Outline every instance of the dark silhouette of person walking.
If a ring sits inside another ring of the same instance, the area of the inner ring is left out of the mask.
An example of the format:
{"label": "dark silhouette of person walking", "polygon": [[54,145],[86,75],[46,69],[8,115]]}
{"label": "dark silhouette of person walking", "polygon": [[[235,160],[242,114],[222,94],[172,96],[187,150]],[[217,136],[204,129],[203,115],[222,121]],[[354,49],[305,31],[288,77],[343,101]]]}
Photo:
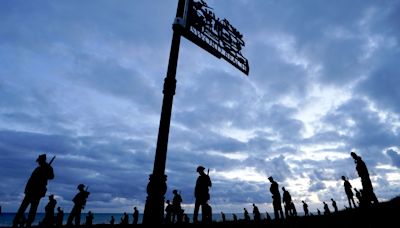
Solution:
{"label": "dark silhouette of person walking", "polygon": [[195,204],[193,218],[193,222],[196,223],[198,222],[198,216],[199,208],[201,205],[202,209],[202,222],[205,222],[205,217],[206,213],[205,209],[207,203],[210,198],[209,191],[209,187],[213,186],[210,178],[209,175],[205,174],[204,172],[205,168],[202,166],[198,166],[197,169],[198,174],[199,172],[199,176],[197,179],[195,188],[195,192],[194,194],[196,199],[195,200]]}
{"label": "dark silhouette of person walking", "polygon": [[368,170],[366,165],[360,156],[359,156],[354,152],[350,153],[356,164],[356,169],[358,174],[361,179],[361,181],[363,188],[363,195],[362,193],[363,200],[367,205],[371,205],[371,201],[372,202],[377,205],[378,201],[378,200],[373,190],[372,182],[371,182]]}
{"label": "dark silhouette of person walking", "polygon": [[61,227],[63,224],[64,215],[64,211],[59,207],[57,207],[56,223],[57,228],[58,227]]}
{"label": "dark silhouette of person walking", "polygon": [[278,219],[284,219],[282,207],[281,202],[281,198],[279,190],[279,186],[277,182],[275,181],[274,180],[272,176],[271,176],[268,178],[271,183],[270,190],[270,191],[272,195],[274,211],[275,220]]}
{"label": "dark silhouette of person walking", "polygon": [[85,207],[87,199],[90,193],[86,190],[85,189],[85,185],[83,184],[79,184],[77,188],[79,191],[75,196],[72,201],[74,202],[74,205],[70,213],[68,218],[67,223],[68,226],[72,226],[72,222],[75,218],[75,226],[79,226],[80,225],[81,211]]}
{"label": "dark silhouette of person walking", "polygon": [[304,201],[302,201],[303,205],[304,214],[305,216],[309,216],[308,204]]}
{"label": "dark silhouette of person walking", "polygon": [[[182,216],[183,214],[181,206],[182,201],[183,201],[181,196],[175,188],[173,191],[173,193],[172,208],[173,208],[172,219],[172,223],[181,223],[183,219]],[[176,222],[175,220],[176,217]]]}
{"label": "dark silhouette of person walking", "polygon": [[138,211],[137,207],[134,207],[133,218],[133,223],[131,224],[135,225],[138,224],[139,215],[139,211]]}
{"label": "dark silhouette of person walking", "polygon": [[47,190],[47,186],[48,180],[54,179],[54,174],[53,169],[51,166],[51,162],[49,163],[46,162],[46,154],[42,154],[38,156],[37,161],[39,166],[33,171],[26,185],[24,193],[25,193],[25,196],[21,203],[21,204],[14,218],[13,223],[13,227],[17,227],[28,206],[30,205],[29,213],[26,222],[26,226],[30,227],[33,222],[35,218],[38,206],[41,198],[45,196]]}
{"label": "dark silhouette of person walking", "polygon": [[356,205],[353,197],[354,195],[354,194],[352,190],[352,186],[349,181],[345,176],[342,176],[342,180],[344,181],[344,189],[348,199],[350,209],[351,207],[352,209],[351,201],[353,204],[354,208],[356,208]]}
{"label": "dark silhouette of person walking", "polygon": [[45,207],[45,215],[41,223],[41,225],[45,227],[49,227],[53,226],[55,221],[54,220],[54,210],[57,203],[58,202],[54,199],[54,195],[52,194],[47,198],[49,198],[49,202],[48,203]]}

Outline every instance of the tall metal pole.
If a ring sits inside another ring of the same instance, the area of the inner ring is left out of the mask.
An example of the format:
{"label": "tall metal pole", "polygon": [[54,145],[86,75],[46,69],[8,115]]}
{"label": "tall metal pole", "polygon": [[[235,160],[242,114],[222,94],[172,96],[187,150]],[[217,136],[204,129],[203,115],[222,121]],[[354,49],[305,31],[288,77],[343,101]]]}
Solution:
{"label": "tall metal pole", "polygon": [[[156,151],[153,172],[149,178],[149,182],[147,186],[147,196],[144,211],[143,223],[150,224],[159,224],[163,223],[164,217],[164,198],[167,188],[165,170],[169,133],[173,99],[176,88],[176,73],[181,35],[176,31],[174,29],[171,45],[168,67],[166,79],[165,77],[164,82],[163,94],[164,94],[162,106]],[[183,18],[185,5],[185,0],[179,0],[176,15],[176,19]]]}

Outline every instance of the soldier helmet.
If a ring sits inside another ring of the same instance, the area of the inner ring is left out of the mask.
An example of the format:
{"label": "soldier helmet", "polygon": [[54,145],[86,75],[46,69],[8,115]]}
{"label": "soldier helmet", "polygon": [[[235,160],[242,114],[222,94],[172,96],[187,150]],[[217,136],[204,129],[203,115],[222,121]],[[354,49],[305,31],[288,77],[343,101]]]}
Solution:
{"label": "soldier helmet", "polygon": [[79,184],[77,188],[77,189],[82,190],[84,190],[85,186],[84,184]]}
{"label": "soldier helmet", "polygon": [[273,177],[271,176],[267,178],[270,180],[273,180]]}
{"label": "soldier helmet", "polygon": [[355,152],[351,152],[350,154],[353,158],[357,158],[358,156]]}
{"label": "soldier helmet", "polygon": [[50,194],[52,195],[49,195],[49,199],[54,199],[54,194]]}
{"label": "soldier helmet", "polygon": [[42,154],[40,155],[39,155],[36,161],[38,162],[41,161],[46,161],[46,154]]}
{"label": "soldier helmet", "polygon": [[175,188],[173,191],[174,194],[178,193],[178,192]]}
{"label": "soldier helmet", "polygon": [[196,171],[199,172],[203,171],[206,169],[202,166],[198,166]]}

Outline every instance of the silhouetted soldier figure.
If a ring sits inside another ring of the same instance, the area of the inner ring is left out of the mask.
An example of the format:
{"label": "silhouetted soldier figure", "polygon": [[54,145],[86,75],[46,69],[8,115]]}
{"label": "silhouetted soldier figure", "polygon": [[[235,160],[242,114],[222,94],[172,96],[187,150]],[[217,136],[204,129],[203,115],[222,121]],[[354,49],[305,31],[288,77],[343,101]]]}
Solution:
{"label": "silhouetted soldier figure", "polygon": [[213,186],[212,185],[211,181],[209,176],[204,173],[205,168],[202,166],[198,166],[197,169],[198,174],[199,172],[199,176],[197,179],[195,189],[195,204],[193,218],[193,222],[196,223],[198,222],[198,215],[200,205],[202,208],[202,221],[203,223],[205,217],[203,216],[206,214],[204,210],[207,204],[207,202],[210,198],[209,191],[209,187]]}
{"label": "silhouetted soldier figure", "polygon": [[64,215],[64,211],[59,207],[57,207],[56,223],[57,228],[58,227],[61,227],[63,224]]}
{"label": "silhouetted soldier figure", "polygon": [[303,208],[305,216],[309,216],[308,204],[306,203],[304,202],[306,201],[302,201],[303,205]]}
{"label": "silhouetted soldier figure", "polygon": [[285,215],[286,217],[293,216],[292,205],[292,199],[290,193],[283,187],[282,186],[283,195],[282,197],[284,205],[285,211]]}
{"label": "silhouetted soldier figure", "polygon": [[330,210],[328,206],[325,202],[323,202],[324,206],[324,215],[326,215],[330,214]]}
{"label": "silhouetted soldier figure", "polygon": [[357,199],[358,199],[359,203],[358,201],[359,206],[362,206],[362,199],[363,201],[362,196],[360,191],[359,191],[355,188],[354,187],[354,191],[357,193],[355,194]]}
{"label": "silhouetted soldier figure", "polygon": [[85,190],[85,185],[83,184],[79,184],[77,188],[79,191],[75,196],[72,201],[74,202],[74,205],[69,215],[67,223],[68,226],[72,226],[72,222],[75,218],[75,226],[79,226],[80,225],[81,211],[85,207],[86,203],[86,201],[90,193],[89,192]]}
{"label": "silhouetted soldier figure", "polygon": [[271,221],[271,218],[268,212],[266,212],[266,219],[267,221]]}
{"label": "silhouetted soldier figure", "polygon": [[188,224],[190,221],[190,219],[186,213],[183,214],[184,222],[186,224]]}
{"label": "silhouetted soldier figure", "polygon": [[[320,210],[318,208],[317,210],[317,215],[320,216],[321,214]],[[329,208],[328,207],[328,209],[329,209]]]}
{"label": "silhouetted soldier figure", "polygon": [[86,217],[86,221],[85,225],[88,226],[92,226],[93,224],[94,215],[93,215],[91,211],[88,211],[88,213]]}
{"label": "silhouetted soldier figure", "polygon": [[114,216],[111,216],[110,224],[113,226],[115,224],[115,220]]}
{"label": "silhouetted soldier figure", "polygon": [[259,210],[257,206],[253,203],[253,214],[254,220],[257,224],[258,223],[261,221],[261,215]]}
{"label": "silhouetted soldier figure", "polygon": [[16,227],[19,223],[27,207],[30,205],[30,209],[26,223],[27,227],[30,227],[35,218],[37,209],[41,198],[45,196],[47,190],[46,185],[47,187],[48,180],[54,179],[54,173],[50,163],[49,165],[46,161],[46,154],[42,154],[38,156],[37,161],[39,165],[32,173],[26,185],[24,193],[26,194],[14,218],[13,222],[13,226]]}
{"label": "silhouetted soldier figure", "polygon": [[292,200],[290,207],[291,205],[291,211],[293,216],[297,216],[297,211],[294,203]]}
{"label": "silhouetted soldier figure", "polygon": [[246,221],[250,221],[250,217],[248,212],[246,208],[244,208],[244,220]]}
{"label": "silhouetted soldier figure", "polygon": [[233,221],[236,222],[237,222],[237,215],[236,214],[232,214],[233,218]]}
{"label": "silhouetted soldier figure", "polygon": [[181,206],[182,201],[183,201],[181,196],[175,188],[173,191],[173,197],[172,206],[173,210],[172,217],[172,223],[175,223],[175,217],[176,219],[176,223],[181,223],[182,221],[182,214],[183,214]]}
{"label": "silhouetted soldier figure", "polygon": [[271,183],[270,190],[270,191],[272,195],[273,201],[274,213],[275,219],[279,219],[279,218],[283,219],[284,218],[283,213],[281,202],[281,198],[279,190],[279,186],[277,182],[273,180],[273,177],[271,176],[268,178]]}
{"label": "silhouetted soldier figure", "polygon": [[354,208],[356,208],[356,204],[355,204],[353,196],[354,196],[352,189],[352,186],[348,180],[345,176],[342,176],[342,180],[344,181],[344,186],[345,192],[347,196],[350,208],[352,208],[351,201],[353,204]]}
{"label": "silhouetted soldier figure", "polygon": [[208,224],[211,224],[212,222],[212,208],[207,202],[204,206],[204,211],[205,215],[203,215],[204,221],[202,219],[202,222],[204,222]]}
{"label": "silhouetted soldier figure", "polygon": [[226,218],[225,214],[221,211],[221,216],[223,224],[224,223],[226,222]]}
{"label": "silhouetted soldier figure", "polygon": [[335,213],[339,211],[338,210],[337,204],[335,200],[334,201],[332,197],[331,199],[333,208],[334,208],[334,211]]}
{"label": "silhouetted soldier figure", "polygon": [[133,218],[133,223],[132,224],[136,225],[138,222],[139,216],[139,212],[137,208],[138,207],[134,207]]}
{"label": "silhouetted soldier figure", "polygon": [[128,225],[129,223],[129,217],[127,213],[125,212],[124,211],[123,217],[121,219],[121,225]]}
{"label": "silhouetted soldier figure", "polygon": [[165,222],[166,224],[170,224],[172,220],[171,221],[173,211],[173,207],[169,200],[166,200],[167,205],[165,209],[166,214],[165,218]]}
{"label": "silhouetted soldier figure", "polygon": [[45,215],[42,221],[42,225],[46,227],[53,226],[54,224],[54,210],[57,203],[58,202],[54,199],[54,195],[49,195],[49,201],[47,205],[45,207]]}
{"label": "silhouetted soldier figure", "polygon": [[362,197],[366,204],[370,205],[371,201],[375,204],[379,203],[378,202],[377,198],[373,190],[373,187],[370,179],[368,170],[365,163],[364,162],[361,157],[356,154],[355,152],[351,152],[351,156],[352,156],[356,164],[356,169],[358,174],[361,179],[361,181],[363,188],[363,193]]}

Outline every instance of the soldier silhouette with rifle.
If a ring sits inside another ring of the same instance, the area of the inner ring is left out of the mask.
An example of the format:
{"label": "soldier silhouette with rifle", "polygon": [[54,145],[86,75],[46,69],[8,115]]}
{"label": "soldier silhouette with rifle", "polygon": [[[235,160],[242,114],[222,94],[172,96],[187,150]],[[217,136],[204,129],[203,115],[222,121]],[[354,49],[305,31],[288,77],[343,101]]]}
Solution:
{"label": "soldier silhouette with rifle", "polygon": [[54,211],[55,207],[57,203],[58,202],[54,199],[54,195],[53,194],[49,196],[49,201],[45,208],[45,215],[41,223],[42,226],[46,227],[50,227],[54,225],[55,224],[54,217],[55,219]]}
{"label": "soldier silhouette with rifle", "polygon": [[193,222],[196,223],[198,222],[198,215],[200,205],[202,208],[202,222],[206,222],[207,210],[208,206],[207,203],[210,198],[209,191],[209,187],[213,186],[210,178],[209,175],[204,172],[205,168],[202,166],[198,166],[196,171],[199,173],[199,177],[197,178],[194,196],[195,194],[195,204],[193,218]]}
{"label": "soldier silhouette with rifle", "polygon": [[33,171],[26,185],[24,193],[26,194],[14,218],[13,223],[13,227],[17,227],[24,214],[26,209],[30,205],[29,213],[26,222],[26,226],[30,227],[33,222],[35,218],[38,206],[41,198],[45,196],[47,190],[47,186],[48,180],[54,179],[54,173],[51,164],[54,161],[55,155],[49,163],[46,162],[46,154],[42,154],[38,156],[37,161],[39,166]]}
{"label": "soldier silhouette with rifle", "polygon": [[74,205],[69,215],[67,223],[68,226],[72,226],[72,222],[75,218],[75,226],[79,226],[80,225],[81,211],[85,207],[86,203],[86,201],[90,193],[90,192],[86,191],[88,190],[88,187],[87,186],[85,190],[85,185],[83,184],[79,184],[77,188],[79,191],[75,196],[73,199]]}

